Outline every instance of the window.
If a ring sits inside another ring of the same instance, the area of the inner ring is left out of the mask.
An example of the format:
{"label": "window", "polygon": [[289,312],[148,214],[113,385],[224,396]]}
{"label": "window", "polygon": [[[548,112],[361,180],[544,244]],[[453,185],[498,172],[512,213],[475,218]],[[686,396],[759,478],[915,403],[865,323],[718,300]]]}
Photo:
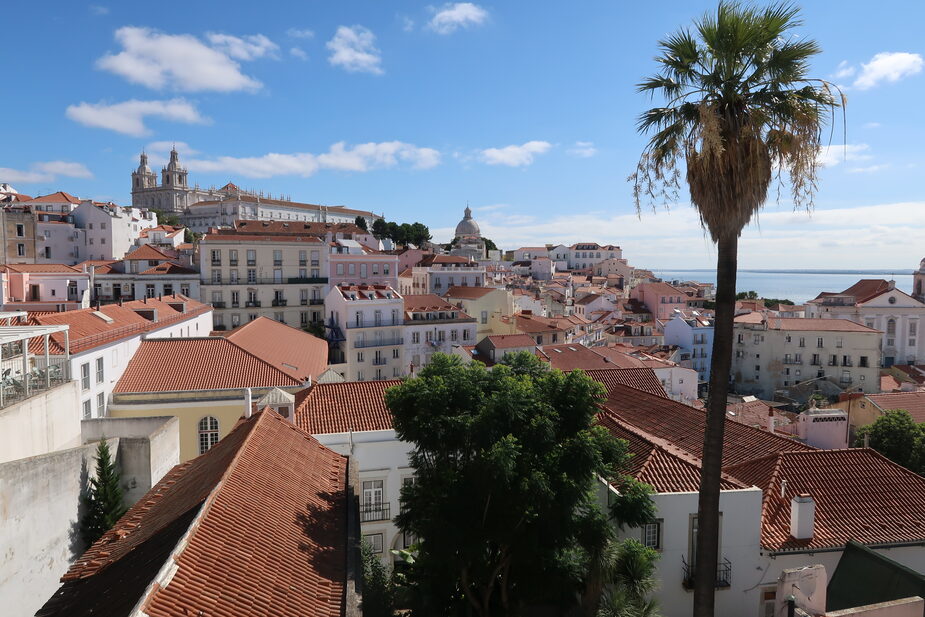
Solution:
{"label": "window", "polygon": [[247,283],[250,284],[256,284],[256,270],[252,269],[248,269],[247,272]]}
{"label": "window", "polygon": [[482,325],[487,324],[488,318],[488,311],[481,311],[480,321]]}
{"label": "window", "polygon": [[280,250],[274,250],[273,253],[274,266],[278,266],[282,265],[282,251]]}
{"label": "window", "polygon": [[387,264],[383,264],[383,275],[389,275],[389,264],[385,263]]}
{"label": "window", "polygon": [[360,352],[357,352],[357,362],[360,363],[364,362],[364,354],[361,350]]}
{"label": "window", "polygon": [[464,329],[462,332],[462,336],[463,340],[469,340],[470,338],[470,334],[469,330]]}
{"label": "window", "polygon": [[90,366],[89,362],[81,364],[81,385],[83,390],[90,390]]}
{"label": "window", "polygon": [[217,419],[210,416],[206,416],[201,419],[198,424],[198,432],[199,454],[203,454],[219,441],[219,423]]}
{"label": "window", "polygon": [[88,419],[92,417],[92,403],[90,399],[83,401],[82,405],[83,407],[83,418]]}
{"label": "window", "polygon": [[212,265],[221,265],[221,250],[211,250],[211,259]]}
{"label": "window", "polygon": [[352,263],[348,264],[348,274],[351,275],[355,275],[356,273],[356,264]]}
{"label": "window", "polygon": [[657,550],[661,550],[661,520],[657,520],[656,522],[645,524],[642,528],[642,543],[647,547]]}
{"label": "window", "polygon": [[336,274],[339,275],[343,275],[344,273],[344,264],[339,262],[336,266]]}
{"label": "window", "polygon": [[398,359],[400,354],[400,350],[397,348],[396,348],[392,350],[392,355],[393,359]]}
{"label": "window", "polygon": [[373,553],[379,554],[383,552],[383,533],[378,533],[376,534],[369,534],[363,535],[363,541],[369,545]]}
{"label": "window", "polygon": [[23,237],[25,236],[24,225],[22,224],[16,224],[16,236],[19,237]]}
{"label": "window", "polygon": [[891,336],[895,336],[896,332],[896,323],[895,319],[890,318],[887,322],[887,326],[886,331],[887,335]]}
{"label": "window", "polygon": [[253,249],[247,249],[247,265],[252,266],[256,265],[256,251]]}
{"label": "window", "polygon": [[105,393],[101,392],[97,394],[97,411],[98,417],[103,417],[105,414]]}
{"label": "window", "polygon": [[100,357],[96,359],[96,383],[102,383],[104,380],[104,357]]}
{"label": "window", "polygon": [[[21,243],[17,245],[17,255],[20,256],[25,256],[25,245]],[[92,244],[92,239],[91,242]]]}
{"label": "window", "polygon": [[818,337],[817,340],[817,348],[821,348],[824,347],[824,338],[822,337]]}
{"label": "window", "polygon": [[230,249],[229,252],[229,262],[231,266],[236,266],[238,263],[238,251],[235,249]]}
{"label": "window", "polygon": [[805,347],[805,338],[800,336],[798,346],[801,347]]}
{"label": "window", "polygon": [[917,334],[917,322],[915,321],[910,321],[909,324],[909,336],[914,338]]}

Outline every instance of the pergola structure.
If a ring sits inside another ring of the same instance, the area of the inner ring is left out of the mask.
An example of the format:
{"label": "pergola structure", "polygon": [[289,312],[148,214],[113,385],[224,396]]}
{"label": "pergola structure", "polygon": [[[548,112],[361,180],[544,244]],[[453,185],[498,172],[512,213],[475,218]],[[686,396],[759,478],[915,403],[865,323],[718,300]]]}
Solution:
{"label": "pergola structure", "polygon": [[[68,325],[2,325],[0,329],[0,408],[29,397],[38,392],[49,389],[53,386],[68,381],[70,361]],[[63,349],[64,349],[63,362],[57,359],[53,363],[50,351],[50,335],[63,332],[64,336]],[[44,364],[40,366],[30,367],[30,359],[42,358],[41,354],[30,353],[30,344],[32,340],[39,337],[43,340]],[[11,324],[12,319],[26,315],[26,312],[0,312],[0,324],[5,319],[7,324]]]}

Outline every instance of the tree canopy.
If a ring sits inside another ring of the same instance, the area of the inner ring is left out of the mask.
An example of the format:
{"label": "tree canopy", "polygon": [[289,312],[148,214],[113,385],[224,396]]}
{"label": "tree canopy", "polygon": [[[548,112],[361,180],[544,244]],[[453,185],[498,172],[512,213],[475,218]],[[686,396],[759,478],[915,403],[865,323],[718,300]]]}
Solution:
{"label": "tree canopy", "polygon": [[399,528],[417,538],[416,558],[410,572],[421,614],[438,615],[473,610],[477,615],[516,614],[526,606],[543,603],[572,605],[583,584],[589,555],[599,552],[612,535],[607,515],[599,509],[594,493],[600,475],[623,489],[629,503],[620,503],[621,523],[637,525],[653,516],[649,490],[619,472],[628,459],[626,444],[595,424],[596,403],[603,399],[603,387],[579,371],[568,373],[548,369],[534,355],[523,353],[507,357],[490,371],[478,361],[464,366],[459,357],[437,353],[418,375],[385,392],[398,438],[414,445],[409,458],[417,480],[402,488],[402,509],[396,520]]}
{"label": "tree canopy", "polygon": [[432,236],[427,226],[419,222],[398,224],[394,222],[387,222],[383,219],[378,219],[373,223],[371,231],[378,238],[389,238],[397,245],[413,244],[420,247],[430,241]]}
{"label": "tree canopy", "polygon": [[859,447],[863,446],[866,438],[869,446],[896,463],[919,474],[925,473],[925,423],[916,423],[908,411],[900,409],[886,410],[874,423],[862,427],[857,431],[855,445]]}
{"label": "tree canopy", "polygon": [[368,231],[368,226],[366,218],[360,215],[355,218],[355,224],[359,227],[365,231]]}

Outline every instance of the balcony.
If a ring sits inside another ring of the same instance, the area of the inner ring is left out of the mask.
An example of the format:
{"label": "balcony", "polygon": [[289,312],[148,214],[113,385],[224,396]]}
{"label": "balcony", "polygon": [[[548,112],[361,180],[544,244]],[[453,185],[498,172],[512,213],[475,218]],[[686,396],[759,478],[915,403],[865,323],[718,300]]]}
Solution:
{"label": "balcony", "polygon": [[248,267],[249,266],[256,266],[256,260],[254,259],[248,259],[246,263]]}
{"label": "balcony", "polygon": [[307,260],[303,259],[298,260],[298,264],[300,267],[304,267],[307,266]]}
{"label": "balcony", "polygon": [[272,306],[276,307],[280,307],[287,306],[287,300],[285,299],[278,298],[273,300],[272,301]]}
{"label": "balcony", "polygon": [[222,309],[226,308],[226,303],[224,302],[213,302],[211,303],[214,308]]}
{"label": "balcony", "polygon": [[211,264],[213,267],[217,266],[221,266],[221,260],[213,260],[215,259],[211,260]]}
{"label": "balcony", "polygon": [[[384,320],[382,319],[378,320],[373,319],[373,320],[354,320],[346,324],[347,329],[378,327],[387,327],[400,326],[404,325],[404,321],[399,319],[397,320]],[[323,300],[318,303],[323,304]]]}
{"label": "balcony", "polygon": [[798,359],[787,359],[785,358],[783,362],[784,365],[799,365],[801,366],[803,364],[802,359],[796,360]]}
{"label": "balcony", "polygon": [[274,259],[273,261],[273,265],[276,266],[282,266],[282,260],[280,259]]}
{"label": "balcony", "polygon": [[231,267],[235,267],[238,266],[238,260],[234,259],[236,260],[231,260],[230,259],[229,264]]}
{"label": "balcony", "polygon": [[315,306],[324,305],[324,299],[320,298],[314,298],[309,301],[309,304]]}
{"label": "balcony", "polygon": [[367,340],[358,340],[354,342],[354,348],[363,348],[385,346],[397,346],[403,344],[403,338],[399,337],[392,337],[394,338]]}
{"label": "balcony", "polygon": [[812,360],[810,363],[811,366],[822,366],[822,362],[819,360]]}
{"label": "balcony", "polygon": [[292,284],[327,284],[329,278],[325,277],[287,277],[287,283]]}
{"label": "balcony", "polygon": [[261,301],[257,300],[250,300],[245,303],[245,306],[249,308],[254,307],[260,307],[261,305]]}
{"label": "balcony", "polygon": [[371,504],[362,504],[360,507],[360,523],[391,520],[390,509],[390,503],[373,503]]}
{"label": "balcony", "polygon": [[[717,565],[715,588],[727,588],[731,586],[731,562],[724,558]],[[685,588],[689,590],[693,588],[694,582],[695,569],[692,565],[688,564],[684,556],[682,556],[682,560],[683,578],[682,583]]]}
{"label": "balcony", "polygon": [[377,366],[383,366],[387,364],[388,360],[387,358],[379,357],[373,359],[372,364],[372,365]]}
{"label": "balcony", "polygon": [[239,308],[240,304],[239,302],[232,302],[231,304],[231,308]]}

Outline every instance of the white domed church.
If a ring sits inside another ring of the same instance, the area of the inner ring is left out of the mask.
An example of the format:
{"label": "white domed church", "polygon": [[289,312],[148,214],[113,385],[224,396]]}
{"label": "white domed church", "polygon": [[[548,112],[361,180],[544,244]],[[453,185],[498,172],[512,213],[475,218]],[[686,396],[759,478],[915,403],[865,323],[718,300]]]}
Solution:
{"label": "white domed church", "polygon": [[472,216],[471,209],[467,206],[464,212],[464,218],[456,225],[455,235],[458,239],[457,245],[451,249],[450,254],[457,256],[468,257],[474,260],[482,260],[486,259],[486,249],[484,241],[482,238],[479,226]]}

